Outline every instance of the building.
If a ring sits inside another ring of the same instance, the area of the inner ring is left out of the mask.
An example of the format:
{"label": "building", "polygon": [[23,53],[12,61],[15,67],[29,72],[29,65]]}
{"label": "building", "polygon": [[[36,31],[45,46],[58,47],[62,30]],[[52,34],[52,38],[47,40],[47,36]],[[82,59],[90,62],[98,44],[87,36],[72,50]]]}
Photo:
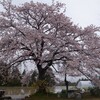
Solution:
{"label": "building", "polygon": [[83,80],[81,81],[82,80],[78,81],[77,86],[76,87],[80,89],[86,89],[94,87],[94,86],[91,81],[87,80]]}

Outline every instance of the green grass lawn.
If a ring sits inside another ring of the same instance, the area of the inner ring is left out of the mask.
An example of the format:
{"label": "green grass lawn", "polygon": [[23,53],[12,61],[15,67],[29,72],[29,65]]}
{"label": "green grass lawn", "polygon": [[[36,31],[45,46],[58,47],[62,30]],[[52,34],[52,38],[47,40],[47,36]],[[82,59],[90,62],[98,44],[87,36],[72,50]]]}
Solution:
{"label": "green grass lawn", "polygon": [[[24,99],[27,100],[74,100],[76,99],[71,99],[61,98],[53,97],[41,96],[43,97],[37,96],[32,96],[29,98]],[[83,98],[85,99],[81,99],[84,100],[100,100],[100,98]]]}
{"label": "green grass lawn", "polygon": [[[27,100],[76,100],[74,99],[70,99],[58,97],[57,96],[56,94],[44,94],[46,95],[42,94],[37,94],[30,96],[31,97],[24,99]],[[100,100],[100,98],[93,97],[89,96],[91,97],[85,97],[81,99],[83,100]]]}
{"label": "green grass lawn", "polygon": [[[64,98],[66,99],[62,98],[56,98],[52,97],[54,98],[48,97],[49,98],[45,97],[41,97],[43,98],[37,97],[32,97],[28,99],[24,99],[27,100],[76,100],[74,99],[68,99]],[[100,98],[88,98],[86,99],[81,99],[84,100],[100,100]]]}
{"label": "green grass lawn", "polygon": [[[26,100],[66,100],[66,97],[65,99],[63,98],[58,98],[56,95],[52,94],[47,95],[49,94],[44,95],[40,94],[36,94],[31,96],[30,97],[25,99]],[[71,100],[73,99],[68,99]]]}

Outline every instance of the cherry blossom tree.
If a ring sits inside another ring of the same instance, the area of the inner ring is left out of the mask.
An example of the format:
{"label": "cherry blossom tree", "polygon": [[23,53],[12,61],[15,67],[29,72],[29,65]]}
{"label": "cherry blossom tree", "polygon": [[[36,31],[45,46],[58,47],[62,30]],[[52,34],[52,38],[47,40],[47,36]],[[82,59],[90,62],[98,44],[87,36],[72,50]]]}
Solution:
{"label": "cherry blossom tree", "polygon": [[[21,64],[27,61],[29,61],[33,62],[33,63],[32,67],[36,66],[39,74],[38,76],[38,80],[44,80],[47,69],[51,68],[51,67],[55,69],[55,71],[58,66],[59,70],[61,67],[64,68],[63,63],[66,59],[66,63],[68,66],[68,70],[69,74],[74,74],[71,72],[75,72],[77,73],[78,71],[87,76],[96,79],[92,73],[94,72],[99,73],[99,71],[95,68],[100,69],[100,65],[98,68],[98,66],[100,62],[100,37],[95,33],[100,30],[99,29],[99,28],[92,25],[89,26],[83,29],[82,28],[75,25],[71,22],[70,18],[66,16],[65,11],[65,5],[61,3],[55,3],[51,5],[49,5],[42,3],[37,2],[37,3],[32,2],[28,3],[27,2],[20,6],[13,5],[10,0],[5,0],[1,3],[3,7],[4,8],[2,12],[0,12],[0,60],[4,60],[8,65],[7,68],[14,67],[16,67]],[[45,87],[41,86],[39,87],[39,91],[45,91]],[[100,81],[99,79],[98,82]]]}

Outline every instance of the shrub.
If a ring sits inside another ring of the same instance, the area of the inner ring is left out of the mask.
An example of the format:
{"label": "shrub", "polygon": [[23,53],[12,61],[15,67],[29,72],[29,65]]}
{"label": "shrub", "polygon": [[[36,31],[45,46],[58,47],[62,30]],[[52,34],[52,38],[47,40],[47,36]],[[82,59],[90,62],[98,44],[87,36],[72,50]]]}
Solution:
{"label": "shrub", "polygon": [[95,87],[90,89],[90,93],[93,97],[94,96],[100,97],[100,88],[99,87]]}
{"label": "shrub", "polygon": [[62,90],[59,94],[58,92],[59,97],[64,98],[68,97],[67,96],[67,94],[66,90]]}

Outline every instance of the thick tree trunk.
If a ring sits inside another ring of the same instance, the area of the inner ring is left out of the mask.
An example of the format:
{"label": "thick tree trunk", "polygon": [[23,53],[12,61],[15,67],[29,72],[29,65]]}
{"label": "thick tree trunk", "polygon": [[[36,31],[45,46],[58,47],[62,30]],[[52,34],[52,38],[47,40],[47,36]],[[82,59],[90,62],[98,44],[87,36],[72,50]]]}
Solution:
{"label": "thick tree trunk", "polygon": [[42,93],[46,93],[45,78],[46,69],[45,71],[43,68],[40,68],[38,69],[39,73],[38,80],[40,83],[39,82],[39,87],[37,92]]}

